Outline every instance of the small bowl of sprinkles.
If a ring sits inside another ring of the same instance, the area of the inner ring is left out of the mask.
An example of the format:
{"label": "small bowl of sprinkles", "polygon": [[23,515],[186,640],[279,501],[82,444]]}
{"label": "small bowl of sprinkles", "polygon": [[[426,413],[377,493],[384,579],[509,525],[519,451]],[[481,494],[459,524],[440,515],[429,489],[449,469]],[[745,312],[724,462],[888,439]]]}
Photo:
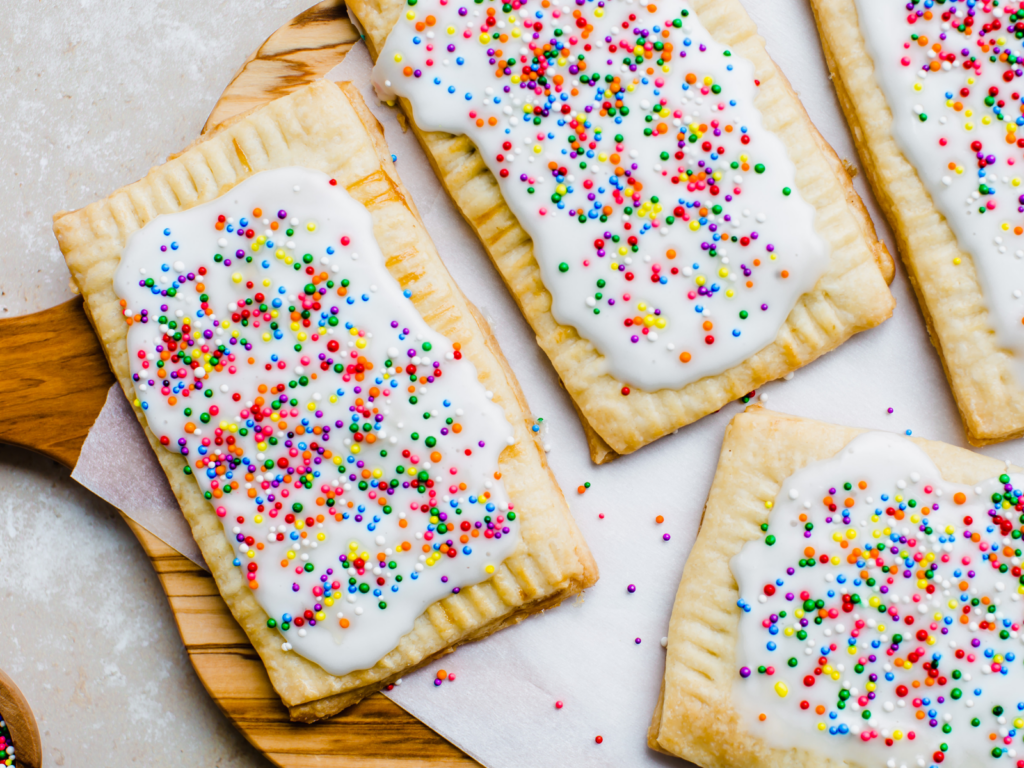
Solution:
{"label": "small bowl of sprinkles", "polygon": [[8,766],[20,768],[42,768],[42,753],[40,737],[35,718],[27,700],[13,680],[0,669],[0,766]]}

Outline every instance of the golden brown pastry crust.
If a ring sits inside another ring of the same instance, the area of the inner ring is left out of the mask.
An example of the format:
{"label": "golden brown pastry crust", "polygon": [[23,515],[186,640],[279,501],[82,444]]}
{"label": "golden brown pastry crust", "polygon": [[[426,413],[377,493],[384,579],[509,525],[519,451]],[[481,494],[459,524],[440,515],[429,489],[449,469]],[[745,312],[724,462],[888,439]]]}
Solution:
{"label": "golden brown pastry crust", "polygon": [[[832,457],[863,430],[832,425],[773,412],[754,405],[734,418],[727,428],[715,476],[706,504],[701,529],[688,558],[671,615],[662,689],[648,733],[649,747],[688,759],[705,768],[747,768],[751,766],[857,766],[851,761],[834,760],[811,750],[772,748],[747,732],[731,700],[736,677],[735,648],[741,610],[737,607],[738,591],[729,563],[747,541],[764,536],[759,526],[769,519],[765,502],[774,500],[786,478],[809,464]],[[935,462],[947,482],[974,483],[1005,471],[1005,463],[948,444],[911,438]]]}
{"label": "golden brown pastry crust", "polygon": [[[717,40],[753,62],[760,85],[755,101],[767,128],[780,136],[796,168],[796,188],[817,209],[816,228],[832,249],[830,266],[813,290],[800,299],[773,343],[736,367],[678,389],[620,395],[623,383],[600,371],[601,354],[572,328],[558,324],[550,312],[551,296],[543,286],[530,239],[504,201],[495,180],[468,137],[421,130],[415,126],[410,105],[403,99],[401,105],[434,169],[471,227],[476,231],[573,400],[585,426],[593,460],[598,463],[632,451],[706,415],[771,380],[777,379],[835,348],[857,332],[873,327],[889,317],[895,303],[887,287],[893,276],[893,263],[839,159],[811,122],[793,89],[768,55],[752,21],[737,0],[697,0],[693,4],[701,22]],[[404,0],[353,0],[347,4],[366,32],[365,40],[374,60],[405,4]]]}
{"label": "golden brown pastry crust", "polygon": [[369,210],[387,268],[403,287],[412,288],[417,309],[432,328],[459,343],[513,426],[517,442],[502,452],[499,469],[521,520],[522,542],[490,579],[433,604],[416,621],[411,632],[373,668],[337,677],[294,653],[282,651],[280,634],[266,627],[266,616],[232,562],[233,554],[215,512],[203,496],[194,478],[183,473],[184,458],[163,449],[136,410],[226,603],[263,660],[273,684],[294,719],[313,721],[333,714],[462,643],[479,638],[559,602],[597,581],[597,568],[537,443],[527,426],[533,421],[517,382],[491,333],[446,271],[394,169],[379,125],[353,86],[320,81],[242,117],[205,138],[137,182],[88,207],[54,216],[54,229],[75,283],[85,298],[85,307],[113,370],[130,401],[136,400],[127,359],[126,327],[111,281],[128,236],[159,214],[183,210],[215,198],[254,173],[272,168],[299,165],[329,173]]}
{"label": "golden brown pastry crust", "polygon": [[[1010,353],[998,347],[972,257],[960,250],[954,235],[913,168],[897,146],[891,132],[892,114],[874,76],[874,65],[866,49],[854,0],[812,0],[811,4],[832,78],[872,188],[896,237],[897,245],[958,407],[970,442],[980,446],[1024,435],[1024,390],[1009,367]],[[959,266],[952,263],[959,256]]]}

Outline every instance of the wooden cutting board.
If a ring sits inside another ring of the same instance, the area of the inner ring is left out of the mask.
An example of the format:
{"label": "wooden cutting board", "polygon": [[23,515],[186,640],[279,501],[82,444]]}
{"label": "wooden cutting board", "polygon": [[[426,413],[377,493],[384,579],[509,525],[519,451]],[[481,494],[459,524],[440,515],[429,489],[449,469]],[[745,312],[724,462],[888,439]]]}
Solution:
{"label": "wooden cutting board", "polygon": [[[128,518],[124,518],[150,558],[167,595],[182,638],[198,676],[219,707],[250,742],[281,768],[329,767],[334,768],[464,768],[478,764],[382,695],[376,694],[332,719],[312,725],[293,724],[268,680],[263,664],[222,600],[210,575]],[[34,315],[0,320],[0,440],[41,452],[67,466],[74,467],[87,433],[101,410],[113,378],[78,298]],[[335,66],[361,37],[347,18],[343,0],[324,0],[280,28],[244,63],[212,111],[203,132],[238,114],[285,94],[321,76]],[[37,359],[38,349],[47,349],[46,361]]]}

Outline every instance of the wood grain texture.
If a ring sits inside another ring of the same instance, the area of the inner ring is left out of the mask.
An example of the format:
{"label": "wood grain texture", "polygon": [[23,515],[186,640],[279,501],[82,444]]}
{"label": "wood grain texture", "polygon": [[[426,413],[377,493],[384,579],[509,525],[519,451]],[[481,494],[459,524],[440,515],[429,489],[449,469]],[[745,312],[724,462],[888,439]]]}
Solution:
{"label": "wood grain texture", "polygon": [[12,743],[16,751],[16,764],[22,768],[42,768],[42,748],[37,724],[27,700],[13,680],[0,669],[0,714],[6,722]]}
{"label": "wood grain texture", "polygon": [[349,20],[343,0],[324,0],[296,17],[275,32],[243,64],[216,104],[202,130],[203,134],[218,127],[229,119],[291,92],[324,75],[337,64],[360,38],[360,34]]}
{"label": "wood grain texture", "polygon": [[[212,576],[130,519],[124,518],[154,565],[193,665],[207,691],[242,734],[281,768],[414,768],[464,768],[477,763],[379,693],[329,720],[312,725],[294,723],[272,687],[262,662],[223,602]],[[70,302],[34,315],[0,321],[0,407],[0,440],[35,450],[73,468],[89,430],[101,410],[113,378],[79,298]],[[240,69],[209,117],[203,133],[322,76],[341,60],[360,36],[347,18],[342,0],[323,0],[274,33]]]}
{"label": "wood grain texture", "polygon": [[30,315],[0,320],[0,409],[0,441],[37,451],[67,466],[73,467],[90,428],[103,406],[107,393],[114,379],[83,309],[82,299],[78,297],[56,307]]}

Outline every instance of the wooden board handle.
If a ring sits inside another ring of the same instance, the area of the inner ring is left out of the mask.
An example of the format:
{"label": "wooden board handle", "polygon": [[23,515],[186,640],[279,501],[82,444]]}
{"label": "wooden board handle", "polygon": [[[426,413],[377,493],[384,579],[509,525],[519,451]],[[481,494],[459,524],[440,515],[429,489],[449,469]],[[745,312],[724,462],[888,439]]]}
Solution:
{"label": "wooden board handle", "polygon": [[0,319],[0,423],[0,441],[37,451],[71,468],[75,465],[88,432],[101,410],[114,378],[84,311],[82,297],[77,297],[60,305],[30,315]]}

